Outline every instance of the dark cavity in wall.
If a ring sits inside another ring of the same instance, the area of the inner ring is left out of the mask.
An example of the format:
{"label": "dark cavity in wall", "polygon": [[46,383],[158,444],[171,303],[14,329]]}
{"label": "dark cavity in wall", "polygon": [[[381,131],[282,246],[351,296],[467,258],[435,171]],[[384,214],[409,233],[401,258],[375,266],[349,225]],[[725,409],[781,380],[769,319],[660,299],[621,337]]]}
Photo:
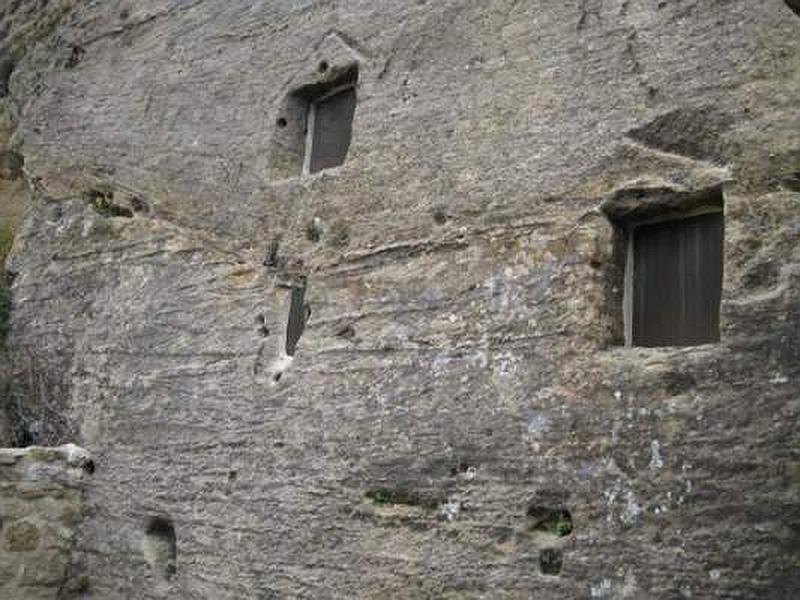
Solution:
{"label": "dark cavity in wall", "polygon": [[176,537],[173,524],[168,519],[161,517],[153,517],[147,522],[143,544],[143,551],[145,560],[154,574],[159,577],[169,580],[176,572]]}
{"label": "dark cavity in wall", "polygon": [[131,209],[137,213],[148,213],[150,209],[148,203],[144,200],[137,196],[133,196],[130,200]]}
{"label": "dark cavity in wall", "polygon": [[540,551],[539,560],[541,572],[545,575],[557,575],[561,573],[563,562],[563,557],[562,553],[559,549],[551,548],[545,548]]}
{"label": "dark cavity in wall", "polygon": [[793,12],[799,16],[800,16],[800,0],[785,0],[785,1],[787,5]]}
{"label": "dark cavity in wall", "polygon": [[19,179],[22,175],[22,171],[24,164],[24,157],[20,154],[14,151],[9,150],[7,151],[0,152],[0,179],[9,180],[13,181]]}
{"label": "dark cavity in wall", "polygon": [[289,356],[294,356],[298,342],[304,331],[308,319],[310,315],[310,307],[305,302],[305,298],[307,283],[304,279],[302,283],[292,286],[291,291],[290,308],[287,322],[285,352]]}
{"label": "dark cavity in wall", "polygon": [[270,331],[266,323],[266,318],[264,314],[257,315],[255,320],[257,325],[259,334],[263,337],[269,337]]}
{"label": "dark cavity in wall", "polygon": [[9,83],[11,75],[14,72],[15,64],[11,57],[6,57],[1,59],[0,60],[0,98],[8,96],[9,90]]}
{"label": "dark cavity in wall", "polygon": [[270,240],[267,247],[266,254],[263,265],[270,268],[276,268],[280,266],[281,262],[279,254],[280,246],[280,239],[275,238]]}
{"label": "dark cavity in wall", "polygon": [[566,536],[572,533],[573,529],[573,523],[570,511],[565,508],[555,508],[538,505],[530,505],[527,510],[526,514],[530,521],[530,530],[548,533],[560,537]]}
{"label": "dark cavity in wall", "polygon": [[108,217],[120,217],[129,218],[133,217],[133,211],[129,208],[114,203],[114,191],[106,190],[91,189],[86,192],[84,196],[89,204],[98,214]]}
{"label": "dark cavity in wall", "polygon": [[82,58],[85,53],[85,51],[83,47],[76,45],[72,45],[70,49],[69,55],[65,63],[65,69],[74,69],[78,65]]}
{"label": "dark cavity in wall", "polygon": [[322,236],[322,226],[320,220],[317,218],[315,218],[310,221],[306,227],[306,238],[310,241],[315,243],[319,242]]}
{"label": "dark cavity in wall", "polygon": [[366,492],[365,497],[377,505],[401,505],[418,507],[432,510],[442,504],[446,499],[444,495],[429,491],[418,490],[406,485],[400,485],[396,487],[381,487],[370,490]]}

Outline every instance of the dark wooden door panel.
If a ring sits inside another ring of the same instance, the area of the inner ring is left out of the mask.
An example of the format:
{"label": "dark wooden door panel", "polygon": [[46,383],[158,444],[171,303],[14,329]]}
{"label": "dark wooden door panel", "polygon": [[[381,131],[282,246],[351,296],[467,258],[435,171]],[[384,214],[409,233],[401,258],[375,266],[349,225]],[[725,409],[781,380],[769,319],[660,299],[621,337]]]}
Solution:
{"label": "dark wooden door panel", "polygon": [[641,226],[634,230],[633,249],[634,260],[632,292],[633,296],[632,343],[639,346],[654,346],[693,345],[719,341],[719,312],[722,278],[722,255],[724,227],[722,213],[712,213],[695,217]]}

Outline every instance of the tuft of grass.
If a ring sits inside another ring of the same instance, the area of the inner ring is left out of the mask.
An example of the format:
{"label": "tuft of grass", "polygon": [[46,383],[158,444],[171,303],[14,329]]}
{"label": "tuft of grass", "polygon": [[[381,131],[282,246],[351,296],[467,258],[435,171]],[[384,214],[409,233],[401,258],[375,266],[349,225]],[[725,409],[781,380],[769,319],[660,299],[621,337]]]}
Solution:
{"label": "tuft of grass", "polygon": [[571,519],[568,514],[563,512],[559,514],[558,518],[555,522],[553,529],[553,533],[560,537],[568,535],[572,532],[573,528],[573,524]]}
{"label": "tuft of grass", "polygon": [[571,514],[566,508],[555,508],[538,505],[530,505],[527,510],[527,515],[531,520],[530,530],[539,531],[560,537],[567,536],[573,532],[574,526]]}
{"label": "tuft of grass", "polygon": [[375,489],[377,490],[372,490],[366,493],[366,497],[373,501],[376,505],[390,505],[398,503],[396,496],[396,494],[389,490],[385,489]]}
{"label": "tuft of grass", "polygon": [[383,487],[370,490],[364,496],[375,504],[380,506],[401,505],[417,507],[427,510],[435,510],[447,499],[443,496],[435,493],[423,493],[402,486],[392,489]]}

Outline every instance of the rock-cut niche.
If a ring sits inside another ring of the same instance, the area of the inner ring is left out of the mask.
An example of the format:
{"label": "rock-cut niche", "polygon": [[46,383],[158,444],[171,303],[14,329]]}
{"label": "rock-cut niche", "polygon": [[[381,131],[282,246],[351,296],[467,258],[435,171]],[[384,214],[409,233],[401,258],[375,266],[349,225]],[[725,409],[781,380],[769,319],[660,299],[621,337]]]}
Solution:
{"label": "rock-cut niche", "polygon": [[275,125],[270,157],[270,166],[273,177],[284,178],[305,174],[311,174],[344,164],[349,150],[352,136],[352,127],[357,100],[358,65],[354,63],[339,67],[330,65],[323,60],[318,66],[313,82],[302,85],[289,92],[281,105]]}
{"label": "rock-cut niche", "polygon": [[169,520],[162,517],[153,517],[146,524],[142,547],[144,558],[154,575],[162,579],[170,580],[176,571],[176,538],[174,526]]}

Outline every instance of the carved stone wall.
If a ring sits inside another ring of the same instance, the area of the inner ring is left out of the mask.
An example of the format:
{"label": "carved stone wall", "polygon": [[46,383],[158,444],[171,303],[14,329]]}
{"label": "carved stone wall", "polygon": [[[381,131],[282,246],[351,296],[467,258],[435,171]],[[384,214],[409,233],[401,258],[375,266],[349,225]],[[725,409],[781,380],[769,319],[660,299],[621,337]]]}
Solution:
{"label": "carved stone wall", "polygon": [[[90,580],[83,597],[108,599],[377,598],[519,599],[632,598],[792,598],[798,586],[798,415],[800,263],[800,19],[784,0],[384,1],[108,0],[67,8],[51,31],[17,57],[7,83],[16,111],[12,141],[34,196],[8,265],[14,275],[11,347],[55,368],[68,385],[68,416],[97,462],[77,551]],[[720,343],[684,348],[624,348],[620,215],[685,207],[708,190],[722,190],[725,231]],[[358,70],[352,139],[345,164],[310,175],[300,173],[292,98],[325,88],[355,64]]]}

